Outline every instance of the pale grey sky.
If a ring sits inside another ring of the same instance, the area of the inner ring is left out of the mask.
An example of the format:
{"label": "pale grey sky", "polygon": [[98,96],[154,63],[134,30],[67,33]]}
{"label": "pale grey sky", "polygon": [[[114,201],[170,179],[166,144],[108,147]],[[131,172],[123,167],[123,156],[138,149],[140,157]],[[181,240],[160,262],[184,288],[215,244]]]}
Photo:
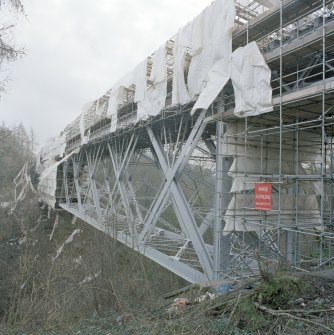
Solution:
{"label": "pale grey sky", "polygon": [[171,37],[177,33],[178,29],[200,13],[213,0],[98,0],[94,1],[82,0],[24,0],[27,17],[20,17],[15,32],[16,44],[25,49],[26,55],[21,59],[0,69],[2,77],[9,74],[8,92],[0,100],[0,120],[9,125],[22,121],[27,128],[31,127],[35,130],[39,144],[45,143],[47,139],[56,135],[81,112],[83,106],[89,101],[96,99],[108,90],[119,79]]}

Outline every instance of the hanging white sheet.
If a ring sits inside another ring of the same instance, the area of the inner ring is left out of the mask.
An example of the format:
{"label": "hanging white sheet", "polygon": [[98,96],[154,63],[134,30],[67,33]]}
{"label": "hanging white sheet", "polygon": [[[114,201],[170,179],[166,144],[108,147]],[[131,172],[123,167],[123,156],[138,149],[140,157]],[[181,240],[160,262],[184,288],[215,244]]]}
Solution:
{"label": "hanging white sheet", "polygon": [[87,143],[88,142],[88,138],[85,135],[85,127],[84,122],[85,112],[83,112],[80,116],[80,123],[79,123],[81,138],[81,145],[83,145]]}
{"label": "hanging white sheet", "polygon": [[145,99],[145,94],[147,83],[147,79],[146,75],[147,69],[147,59],[146,59],[138,65],[134,70],[130,72],[113,86],[110,96],[107,115],[111,117],[111,127],[110,131],[112,132],[116,131],[117,127],[117,113],[119,105],[123,103],[123,98],[125,93],[125,89],[129,87],[133,84],[135,85],[135,91],[134,102],[139,103]]}
{"label": "hanging white sheet", "polygon": [[240,117],[253,116],[269,112],[273,110],[272,101],[272,89],[270,85],[271,72],[255,42],[252,42],[247,45],[234,51],[232,58],[232,68],[231,77],[234,89],[235,97],[235,114]]}
{"label": "hanging white sheet", "polygon": [[[50,140],[48,144],[41,151],[38,156],[39,158],[38,164],[36,166],[36,172],[40,174],[40,178],[38,186],[38,190],[43,196],[43,200],[51,206],[54,207],[56,201],[55,199],[55,195],[57,180],[57,166],[62,162],[68,158],[69,156],[64,157],[66,145],[66,134],[62,133],[60,136]],[[63,160],[57,160],[60,156]]]}
{"label": "hanging white sheet", "polygon": [[185,79],[185,70],[186,58],[187,50],[189,50],[191,43],[191,37],[192,23],[186,24],[186,26],[179,30],[174,42],[173,49],[174,64],[173,69],[173,82],[172,101],[172,105],[181,104],[185,104],[192,100],[189,94]]}
{"label": "hanging white sheet", "polygon": [[117,127],[117,114],[119,105],[122,103],[122,99],[124,95],[124,86],[117,86],[113,87],[111,92],[110,97],[108,108],[108,114],[111,118],[111,126],[110,131],[112,132],[116,131]]}
{"label": "hanging white sheet", "polygon": [[138,102],[137,107],[137,120],[145,120],[150,116],[154,116],[158,114],[165,106],[167,87],[167,64],[166,43],[155,52],[154,56],[153,65],[150,77],[150,81],[154,83],[150,88],[146,90],[144,100]]}
{"label": "hanging white sheet", "polygon": [[188,84],[190,96],[193,98],[198,95],[200,96],[192,110],[192,114],[197,109],[202,108],[207,109],[225,85],[229,78],[231,73],[232,41],[232,30],[234,25],[235,9],[234,0],[217,0],[202,13],[203,16],[201,24],[203,25],[202,46],[201,51],[193,56],[190,67],[188,77]]}
{"label": "hanging white sheet", "polygon": [[149,80],[154,83],[159,83],[165,80],[166,78],[166,44],[164,44],[154,53],[154,57],[153,64]]}
{"label": "hanging white sheet", "polygon": [[138,103],[139,102],[144,100],[145,98],[145,94],[147,86],[147,58],[135,68],[133,81],[136,86],[135,93],[134,102]]}

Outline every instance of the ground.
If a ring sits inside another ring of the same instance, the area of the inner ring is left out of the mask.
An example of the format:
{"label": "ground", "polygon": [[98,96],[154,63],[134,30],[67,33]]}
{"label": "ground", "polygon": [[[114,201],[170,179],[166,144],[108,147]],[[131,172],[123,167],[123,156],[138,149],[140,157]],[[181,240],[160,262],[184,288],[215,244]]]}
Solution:
{"label": "ground", "polygon": [[[334,270],[327,270],[316,273],[300,273],[282,272],[274,274],[269,281],[261,278],[255,278],[228,286],[227,294],[218,295],[213,289],[194,286],[187,287],[186,291],[179,294],[172,294],[167,298],[135,310],[126,309],[121,312],[108,311],[89,319],[81,320],[62,328],[45,331],[24,332],[12,327],[0,330],[0,335],[43,335],[106,335],[145,334],[149,335],[180,334],[222,334],[237,335],[270,334],[293,335],[310,334],[314,335],[327,334],[334,334]],[[198,297],[203,297],[207,291],[216,295],[214,299],[210,299],[209,294],[206,294],[207,301],[198,302]],[[184,299],[185,303],[177,307],[175,301],[179,301]]]}

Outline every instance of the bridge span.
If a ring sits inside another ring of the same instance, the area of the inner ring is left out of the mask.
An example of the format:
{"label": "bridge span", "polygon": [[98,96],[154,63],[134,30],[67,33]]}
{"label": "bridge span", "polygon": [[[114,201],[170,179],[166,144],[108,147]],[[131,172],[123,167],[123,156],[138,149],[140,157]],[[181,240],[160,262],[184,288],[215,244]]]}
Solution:
{"label": "bridge span", "polygon": [[[333,141],[334,117],[334,9],[332,1],[285,0],[281,1],[217,0],[118,83],[103,96],[87,106],[86,110],[55,139],[43,148],[38,159],[37,170],[40,174],[39,191],[43,200],[51,206],[65,210],[156,262],[190,282],[225,281],[256,275],[264,264],[273,268],[283,263],[304,271],[327,266],[333,260]],[[260,193],[265,185],[266,193]]]}

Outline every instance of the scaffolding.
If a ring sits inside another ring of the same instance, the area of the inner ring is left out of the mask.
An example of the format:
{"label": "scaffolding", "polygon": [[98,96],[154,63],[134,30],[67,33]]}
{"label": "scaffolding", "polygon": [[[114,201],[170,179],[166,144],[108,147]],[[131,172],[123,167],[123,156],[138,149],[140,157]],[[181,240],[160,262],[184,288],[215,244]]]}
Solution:
{"label": "scaffolding", "polygon": [[[272,82],[274,111],[266,114],[238,119],[233,115],[234,102],[230,87],[226,87],[219,103],[221,110],[214,119],[222,121],[227,130],[224,134],[221,155],[234,159],[225,175],[231,178],[231,191],[224,194],[232,200],[221,210],[224,216],[226,235],[234,235],[236,251],[229,252],[242,260],[239,269],[232,261],[230,269],[220,270],[221,276],[228,277],[237,272],[247,276],[257,269],[254,259],[262,258],[277,264],[288,264],[299,270],[308,271],[331,265],[333,258],[333,151],[333,70],[333,21],[334,17],[333,2],[327,1],[281,1],[279,7],[272,8],[249,21],[234,31],[233,48],[245,45],[252,40],[256,40],[272,72]],[[255,183],[266,182],[272,185],[272,210],[260,210],[254,207]]]}
{"label": "scaffolding", "polygon": [[[334,7],[332,1],[318,0],[304,0],[262,1],[240,0],[236,3],[236,15],[232,41],[234,50],[255,40],[272,72],[273,111],[254,116],[237,117],[234,113],[235,105],[233,86],[230,80],[208,109],[191,112],[197,99],[185,104],[172,104],[175,36],[166,43],[166,95],[163,109],[159,114],[137,121],[136,85],[132,84],[122,88],[117,108],[117,130],[110,133],[111,120],[107,113],[110,91],[90,105],[84,113],[65,129],[67,159],[57,167],[56,205],[73,214],[191,282],[202,282],[208,280],[230,280],[256,275],[259,271],[259,261],[270,262],[272,266],[287,265],[299,270],[308,271],[332,265],[334,257],[333,203],[334,189],[333,183],[334,77]],[[255,202],[256,190],[264,183],[270,186],[270,207],[261,209]],[[146,83],[148,90],[155,85],[151,78],[154,54],[147,58]],[[188,73],[192,58],[188,48],[185,52],[184,73]]]}

